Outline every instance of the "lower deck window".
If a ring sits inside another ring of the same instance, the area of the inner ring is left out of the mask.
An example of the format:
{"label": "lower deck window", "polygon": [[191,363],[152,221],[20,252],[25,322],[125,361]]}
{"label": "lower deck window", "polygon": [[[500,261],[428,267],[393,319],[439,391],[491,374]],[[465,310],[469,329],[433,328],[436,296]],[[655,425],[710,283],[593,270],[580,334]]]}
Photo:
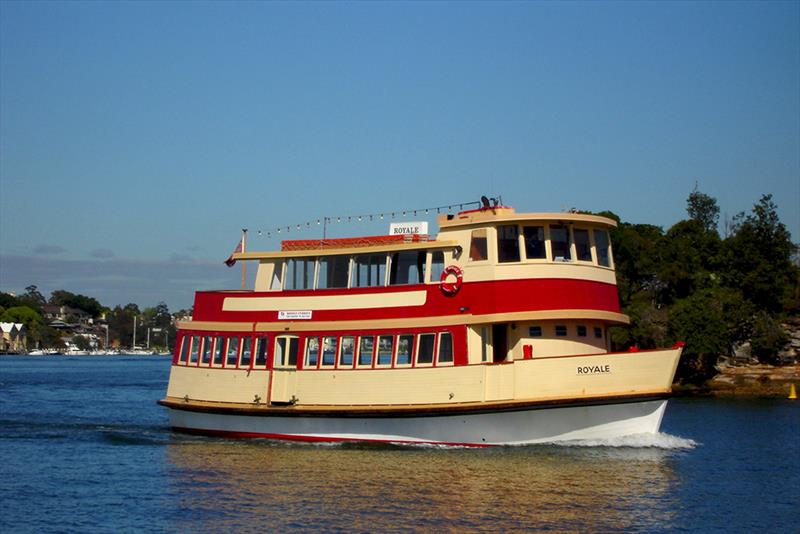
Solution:
{"label": "lower deck window", "polygon": [[448,331],[439,335],[439,347],[437,363],[453,363],[453,349],[452,336]]}
{"label": "lower deck window", "polygon": [[297,363],[298,345],[298,338],[281,336],[277,338],[276,342],[275,359],[274,365],[280,367],[296,367]]}
{"label": "lower deck window", "polygon": [[212,346],[212,342],[213,338],[209,336],[203,337],[203,346],[201,356],[201,364],[208,364],[210,361],[211,352]]}
{"label": "lower deck window", "polygon": [[587,330],[586,326],[582,325],[578,325],[577,328],[577,335],[580,337],[586,337],[587,335]]}
{"label": "lower deck window", "polygon": [[306,367],[313,368],[317,367],[319,360],[319,342],[318,338],[308,338],[306,342],[306,356],[304,366]]}
{"label": "lower deck window", "polygon": [[541,337],[542,335],[542,327],[540,326],[531,326],[529,329],[529,337]]}
{"label": "lower deck window", "polygon": [[239,348],[239,337],[230,337],[228,341],[226,359],[226,367],[235,367],[237,363]]}
{"label": "lower deck window", "polygon": [[594,327],[594,337],[600,339],[603,337],[603,332],[601,327]]}
{"label": "lower deck window", "polygon": [[360,338],[358,364],[360,366],[371,366],[374,350],[374,337],[368,336],[363,336]]}
{"label": "lower deck window", "polygon": [[222,337],[216,337],[215,342],[213,357],[213,365],[220,366],[222,365],[226,338]]}
{"label": "lower deck window", "polygon": [[434,356],[434,349],[436,334],[421,334],[419,337],[419,344],[417,356],[417,364],[432,364]]}
{"label": "lower deck window", "polygon": [[252,338],[243,338],[241,353],[240,367],[248,367],[251,365],[252,353]]}
{"label": "lower deck window", "polygon": [[559,325],[555,326],[555,335],[559,337],[563,337],[567,336],[567,327],[564,325]]}
{"label": "lower deck window", "polygon": [[256,351],[256,355],[254,365],[259,366],[266,366],[267,362],[267,351],[268,341],[267,337],[258,337],[257,340]]}
{"label": "lower deck window", "polygon": [[379,336],[378,348],[377,365],[382,366],[386,366],[391,365],[393,352],[394,336]]}
{"label": "lower deck window", "polygon": [[342,367],[351,367],[353,364],[355,340],[354,336],[346,336],[341,338],[341,350],[339,366]]}
{"label": "lower deck window", "polygon": [[400,335],[398,338],[398,343],[396,361],[396,365],[410,365],[412,361],[412,357],[414,345],[414,335]]}
{"label": "lower deck window", "polygon": [[189,350],[189,346],[191,338],[186,336],[183,336],[181,344],[181,349],[179,355],[179,362],[183,363],[187,362]]}
{"label": "lower deck window", "polygon": [[338,338],[334,337],[323,337],[323,352],[321,366],[334,366],[335,364]]}

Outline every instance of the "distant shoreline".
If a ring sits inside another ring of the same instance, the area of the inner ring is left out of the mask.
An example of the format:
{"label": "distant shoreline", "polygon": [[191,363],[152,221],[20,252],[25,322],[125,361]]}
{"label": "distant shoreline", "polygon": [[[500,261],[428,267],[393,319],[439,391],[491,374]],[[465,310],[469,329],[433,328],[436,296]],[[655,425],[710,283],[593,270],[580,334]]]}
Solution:
{"label": "distant shoreline", "polygon": [[720,373],[701,386],[683,385],[674,385],[673,390],[676,397],[702,396],[724,398],[740,397],[745,398],[787,398],[792,383],[800,390],[800,364],[781,366],[774,366],[759,364],[743,366],[726,366],[720,368]]}

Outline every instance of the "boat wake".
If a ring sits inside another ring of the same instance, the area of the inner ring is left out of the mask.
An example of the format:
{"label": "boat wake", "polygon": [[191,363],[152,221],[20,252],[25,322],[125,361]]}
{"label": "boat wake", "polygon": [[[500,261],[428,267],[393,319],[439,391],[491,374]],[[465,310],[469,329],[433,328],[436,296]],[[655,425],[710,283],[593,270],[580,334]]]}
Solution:
{"label": "boat wake", "polygon": [[664,433],[651,434],[637,434],[604,439],[597,439],[575,440],[553,442],[548,445],[571,447],[598,447],[621,448],[640,448],[674,450],[690,450],[696,448],[699,444],[694,440]]}

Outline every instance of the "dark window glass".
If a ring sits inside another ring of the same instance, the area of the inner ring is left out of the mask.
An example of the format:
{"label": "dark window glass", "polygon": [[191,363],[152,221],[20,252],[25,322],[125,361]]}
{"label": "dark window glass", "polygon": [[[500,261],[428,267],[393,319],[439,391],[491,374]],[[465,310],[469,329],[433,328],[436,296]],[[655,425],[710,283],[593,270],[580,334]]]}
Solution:
{"label": "dark window glass", "polygon": [[609,267],[610,265],[610,251],[608,235],[606,231],[595,229],[593,232],[594,236],[596,252],[599,265]]}
{"label": "dark window glass", "polygon": [[567,336],[567,327],[564,325],[557,325],[555,328],[555,332],[556,336],[563,337]]}
{"label": "dark window glass", "polygon": [[497,235],[498,261],[502,263],[505,262],[516,262],[520,261],[519,241],[518,227],[514,225],[497,226]]}
{"label": "dark window glass", "polygon": [[352,273],[351,274],[351,287],[366,287],[383,286],[385,283],[386,259],[386,255],[382,254],[372,254],[370,255],[359,255],[354,257]]}
{"label": "dark window glass", "polygon": [[197,363],[199,354],[200,346],[200,336],[192,336],[191,341],[190,359],[190,363]]}
{"label": "dark window glass", "polygon": [[426,257],[425,252],[419,251],[404,251],[391,254],[391,260],[390,285],[416,284],[424,282],[423,274]]}
{"label": "dark window glass", "polygon": [[560,225],[552,225],[550,228],[550,237],[553,261],[567,261],[571,259],[570,247],[569,230],[566,226]]}
{"label": "dark window glass", "polygon": [[543,226],[528,226],[523,228],[523,232],[525,244],[526,259],[542,259],[546,258],[546,246]]}
{"label": "dark window glass", "polygon": [[453,362],[453,352],[452,335],[448,332],[446,333],[441,333],[440,336],[439,342],[438,363],[449,363]]}
{"label": "dark window glass", "polygon": [[286,267],[284,289],[289,290],[295,290],[312,289],[313,285],[315,264],[315,260],[308,258],[292,258],[287,260]]}
{"label": "dark window glass", "polygon": [[421,334],[419,337],[419,345],[417,357],[417,364],[432,364],[434,355],[435,334]]}
{"label": "dark window glass", "polygon": [[394,340],[393,336],[379,336],[378,341],[378,348],[377,365],[391,365],[393,349],[393,344]]}
{"label": "dark window glass", "polygon": [[348,280],[349,256],[332,256],[330,257],[323,257],[319,259],[319,272],[317,286],[318,289],[336,288],[347,288]]}
{"label": "dark window glass", "polygon": [[306,352],[305,367],[316,367],[318,363],[319,353],[319,339],[315,337],[313,338],[307,338],[306,345]]}
{"label": "dark window glass", "polygon": [[582,229],[574,229],[573,233],[575,241],[577,259],[581,261],[592,261],[591,252],[591,247],[588,230]]}
{"label": "dark window glass", "polygon": [[240,363],[240,367],[249,367],[251,362],[252,344],[252,338],[244,338],[242,344],[241,358]]}
{"label": "dark window glass", "polygon": [[217,337],[215,341],[214,353],[213,360],[213,365],[222,365],[226,338],[224,337]]}
{"label": "dark window glass", "polygon": [[276,350],[274,362],[274,366],[283,367],[296,367],[297,363],[298,347],[298,338],[278,337],[276,344]]}
{"label": "dark window glass", "polygon": [[439,281],[442,273],[444,269],[444,253],[441,251],[434,251],[431,255],[431,270],[430,281],[435,282]]}
{"label": "dark window glass", "polygon": [[206,364],[210,363],[211,352],[212,348],[212,344],[213,338],[209,336],[203,338],[203,346],[201,356],[201,363]]}
{"label": "dark window glass", "polygon": [[541,326],[531,326],[529,329],[529,337],[541,337],[542,335],[542,330]]}
{"label": "dark window glass", "polygon": [[580,337],[586,337],[587,335],[587,330],[586,326],[582,325],[578,325],[577,328],[577,335]]}
{"label": "dark window glass", "polygon": [[603,331],[601,327],[594,327],[594,337],[597,338],[602,338],[603,336]]}
{"label": "dark window glass", "polygon": [[335,363],[337,347],[338,337],[323,337],[323,347],[322,366],[333,366]]}
{"label": "dark window glass", "polygon": [[181,350],[179,358],[179,362],[186,363],[188,358],[189,348],[191,338],[187,336],[183,336],[181,343]]}

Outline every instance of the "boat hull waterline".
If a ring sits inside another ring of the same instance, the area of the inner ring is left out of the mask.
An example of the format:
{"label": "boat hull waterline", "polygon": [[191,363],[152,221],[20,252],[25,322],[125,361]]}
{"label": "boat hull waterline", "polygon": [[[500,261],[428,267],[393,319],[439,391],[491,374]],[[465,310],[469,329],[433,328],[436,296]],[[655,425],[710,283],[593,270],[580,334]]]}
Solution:
{"label": "boat hull waterline", "polygon": [[261,438],[313,442],[341,442],[345,441],[473,446],[519,445],[578,440],[601,440],[636,434],[657,434],[667,405],[667,399],[658,399],[610,404],[581,405],[486,413],[426,416],[384,417],[328,417],[248,415],[237,415],[184,410],[169,408],[170,425],[174,430],[197,434],[241,438]]}

